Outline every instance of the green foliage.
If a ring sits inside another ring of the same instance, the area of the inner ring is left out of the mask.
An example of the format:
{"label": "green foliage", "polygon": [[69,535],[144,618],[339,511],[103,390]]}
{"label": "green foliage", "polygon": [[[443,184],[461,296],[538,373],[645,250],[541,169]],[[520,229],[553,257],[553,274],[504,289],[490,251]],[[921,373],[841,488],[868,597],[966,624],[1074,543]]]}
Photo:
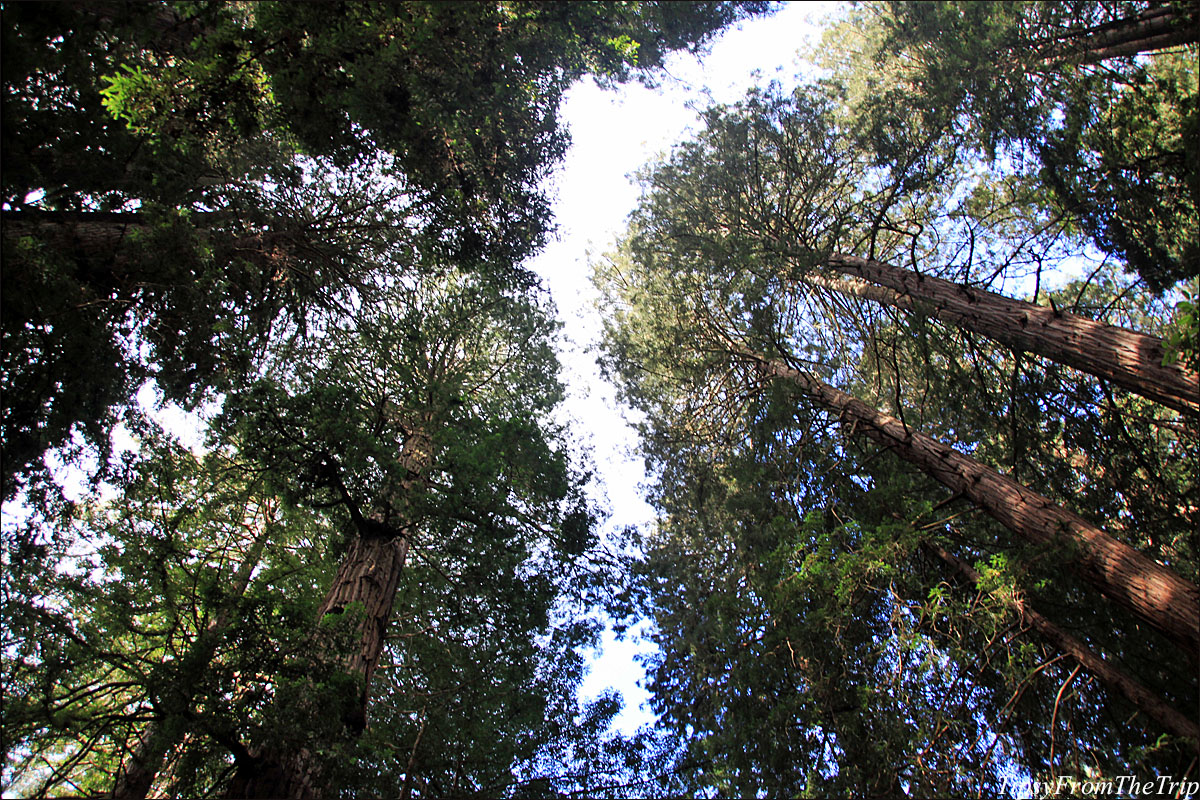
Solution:
{"label": "green foliage", "polygon": [[[654,619],[660,653],[650,661],[652,698],[662,727],[684,743],[677,763],[692,795],[1000,795],[1008,769],[1060,775],[1084,759],[1104,775],[1134,768],[1182,772],[1191,752],[1110,687],[1079,675],[1068,657],[1028,630],[1019,609],[1035,608],[1179,710],[1194,708],[1197,687],[1173,648],[1070,575],[1072,547],[1031,547],[856,431],[856,424],[828,418],[817,400],[767,379],[766,359],[819,378],[1029,486],[1194,581],[1196,436],[1189,419],[1064,368],[937,322],[918,295],[913,313],[867,303],[822,267],[831,251],[880,259],[968,284],[1024,285],[1036,302],[1154,334],[1170,329],[1162,272],[1126,280],[1119,270],[1136,262],[1129,246],[1098,242],[1094,220],[1141,231],[1169,230],[1171,259],[1185,251],[1196,216],[1166,155],[1189,112],[1186,88],[1169,53],[1062,81],[1041,55],[996,64],[981,55],[1020,51],[1031,16],[1050,29],[1091,8],[1001,4],[907,4],[854,16],[837,32],[860,38],[831,51],[839,70],[787,98],[770,89],[707,113],[703,131],[642,174],[644,195],[624,241],[595,271],[607,320],[602,364],[638,412],[657,519],[639,566],[632,606]],[[1111,115],[1080,126],[1081,155],[1063,151],[1094,198],[1069,204],[1036,160],[1077,113],[1093,113],[1089,98],[1113,102]],[[1133,155],[1154,164],[1109,189],[1104,176],[1125,155],[1098,155],[1110,121]],[[1088,277],[1047,292],[1051,272],[1082,268]],[[938,553],[976,565],[979,581],[968,581]],[[1126,79],[1145,89],[1137,100],[1124,94]],[[879,53],[879,61],[853,61],[855,53]],[[1183,273],[1160,258],[1172,281]]]}
{"label": "green foliage", "polygon": [[1039,152],[1043,163],[1042,176],[1100,249],[1123,258],[1129,269],[1142,277],[1153,290],[1164,291],[1180,280],[1200,275],[1200,237],[1193,223],[1200,207],[1200,176],[1194,164],[1200,148],[1200,73],[1194,52],[1157,56],[1149,65],[1117,83],[1075,89],[1083,97],[1072,104],[1060,128],[1045,134]]}
{"label": "green foliage", "polygon": [[[1195,220],[1198,206],[1196,50],[1194,9],[1186,4],[1156,9],[1168,14],[1167,32],[1184,42],[1179,52],[1156,53],[1163,45],[1147,34],[1135,36],[1137,14],[1154,8],[1141,3],[886,2],[861,5],[827,37],[830,50],[819,57],[840,69],[838,77],[848,89],[854,126],[872,142],[879,161],[919,182],[931,171],[922,162],[933,144],[972,160],[980,155],[1006,170],[1027,173],[1051,189],[1042,202],[1071,216],[1102,252],[1120,260],[1159,293],[1200,270]],[[1123,55],[1108,54],[1102,32],[1126,43]]]}
{"label": "green foliage", "polygon": [[[147,428],[142,455],[128,464],[119,500],[81,504],[57,525],[34,526],[6,542],[6,635],[4,739],[9,749],[4,774],[27,792],[85,785],[98,792],[110,791],[112,776],[149,724],[174,730],[176,739],[189,729],[225,736],[252,697],[246,677],[269,672],[301,644],[303,620],[313,611],[313,582],[321,572],[311,536],[322,520],[292,515],[264,490],[257,466],[216,452],[201,460]],[[256,581],[244,586],[237,576],[256,569]],[[267,631],[277,638],[278,650],[265,647]],[[20,558],[24,551],[37,552],[38,558]],[[177,771],[174,780],[187,781],[190,776]]]}
{"label": "green foliage", "polygon": [[[673,49],[699,49],[721,26],[767,9],[766,3],[498,4],[369,2],[329,6],[191,2],[109,6],[29,4],[4,8],[4,496],[33,502],[28,520],[6,530],[5,682],[17,699],[5,704],[6,777],[30,793],[112,793],[122,772],[144,767],[154,789],[181,797],[227,792],[232,773],[274,754],[308,755],[331,794],[527,794],[541,787],[597,788],[603,781],[559,776],[544,767],[558,759],[594,758],[626,777],[639,761],[632,744],[605,731],[616,710],[610,699],[583,712],[575,702],[583,648],[597,635],[588,615],[610,574],[595,555],[595,513],[582,493],[587,478],[553,412],[561,398],[550,309],[521,262],[541,246],[550,228],[544,180],[568,142],[556,114],[566,88],[588,72],[604,83],[654,78]],[[324,590],[350,544],[400,537],[412,546],[383,665],[371,687],[344,665],[381,613],[359,601],[317,620]],[[53,482],[42,457],[81,434],[78,449],[104,444],[121,415],[137,427],[142,454],[117,465],[102,448],[90,496],[54,519]],[[121,409],[148,380],[184,407],[221,399],[204,457],[186,453]],[[365,732],[362,707],[369,689],[373,700]]]}
{"label": "green foliage", "polygon": [[[31,3],[6,7],[4,33],[4,204],[3,369],[5,403],[3,496],[8,499],[34,476],[45,477],[42,454],[69,443],[74,432],[102,448],[118,409],[145,380],[153,378],[172,400],[193,406],[203,396],[230,391],[262,367],[258,360],[272,342],[308,332],[316,317],[365,300],[359,294],[433,262],[478,270],[505,285],[530,281],[520,263],[543,244],[551,223],[542,183],[567,144],[556,113],[566,87],[588,71],[613,82],[654,75],[672,49],[697,48],[724,25],[767,8],[762,2],[568,5],[369,2],[328,6],[227,3],[151,3],[117,7]],[[60,369],[64,357],[97,366],[86,380]]]}
{"label": "green foliage", "polygon": [[1199,292],[1194,281],[1185,288],[1187,298],[1176,303],[1174,316],[1164,338],[1164,364],[1176,363],[1194,371],[1200,371],[1200,313],[1197,309],[1197,296]]}

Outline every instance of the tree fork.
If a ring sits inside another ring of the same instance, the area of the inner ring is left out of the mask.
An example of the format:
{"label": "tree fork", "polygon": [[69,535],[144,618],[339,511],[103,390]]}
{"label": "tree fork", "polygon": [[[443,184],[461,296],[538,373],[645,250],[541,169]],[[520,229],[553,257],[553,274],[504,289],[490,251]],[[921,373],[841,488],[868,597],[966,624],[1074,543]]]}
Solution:
{"label": "tree fork", "polygon": [[[1094,675],[1108,688],[1124,696],[1132,705],[1172,733],[1193,740],[1193,746],[1200,752],[1200,725],[1168,704],[1127,673],[1102,658],[1078,638],[1070,634],[1027,605],[1023,599],[1016,598],[1009,604],[1022,620],[1033,628],[1060,651],[1073,657],[1077,662]],[[979,585],[980,575],[974,568],[936,543],[925,540],[921,545],[940,558],[973,585]]]}
{"label": "tree fork", "polygon": [[877,286],[868,286],[854,280],[840,282],[817,275],[804,276],[808,283],[911,311],[924,312],[939,320],[985,336],[1018,350],[1035,353],[1101,378],[1181,412],[1200,417],[1200,375],[1177,364],[1164,366],[1162,341],[1156,337],[1022,301],[915,272],[882,262],[836,253],[827,260],[829,268]]}
{"label": "tree fork", "polygon": [[786,379],[819,404],[835,412],[867,436],[890,449],[954,492],[959,492],[1020,537],[1032,543],[1066,546],[1077,551],[1071,565],[1082,577],[1115,602],[1180,646],[1194,662],[1200,654],[1200,588],[1124,543],[1116,540],[1085,520],[999,472],[922,433],[910,430],[900,421],[882,413],[817,378],[779,362],[742,350],[734,354],[754,361],[765,376]]}
{"label": "tree fork", "polygon": [[[393,491],[386,492],[389,510],[373,514],[366,520],[356,518],[360,526],[317,613],[318,622],[331,614],[342,614],[351,606],[362,611],[356,626],[357,645],[348,652],[334,654],[344,671],[361,679],[361,692],[344,722],[351,740],[366,729],[370,683],[382,652],[387,627],[409,549],[409,530],[411,523],[403,509],[424,478],[432,458],[432,442],[427,430],[432,417],[427,412],[403,443],[398,460],[408,474]],[[320,769],[311,752],[304,748],[287,754],[258,751],[240,763],[226,792],[228,798],[288,798],[292,800],[315,800],[322,796]]]}

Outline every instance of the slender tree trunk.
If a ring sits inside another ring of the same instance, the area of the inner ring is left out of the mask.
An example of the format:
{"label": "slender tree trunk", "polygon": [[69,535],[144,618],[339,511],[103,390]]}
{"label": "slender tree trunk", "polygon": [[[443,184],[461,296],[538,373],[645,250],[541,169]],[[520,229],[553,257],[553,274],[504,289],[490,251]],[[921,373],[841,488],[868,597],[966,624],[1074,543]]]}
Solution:
{"label": "slender tree trunk", "polygon": [[[195,698],[196,686],[172,687],[171,697],[162,699],[171,707],[165,716],[148,724],[129,758],[118,774],[111,796],[116,800],[143,800],[154,782],[165,756],[177,743],[186,729],[186,720]],[[224,601],[217,615],[211,620],[184,657],[180,675],[197,675],[211,661],[234,612],[248,587],[253,571],[261,560],[267,537],[265,528],[258,532],[251,548],[240,564],[231,581],[233,590]]]}
{"label": "slender tree trunk", "polygon": [[[1163,701],[1161,697],[1151,692],[1138,681],[1110,661],[1106,661],[1080,640],[1062,629],[1030,607],[1018,597],[1010,603],[1023,622],[1033,628],[1061,652],[1071,655],[1077,662],[1094,675],[1110,690],[1122,695],[1137,708],[1170,732],[1193,740],[1196,747],[1200,750],[1200,725]],[[981,576],[972,567],[936,543],[924,542],[925,547],[944,561],[974,585],[978,585]]]}
{"label": "slender tree trunk", "polygon": [[985,290],[963,286],[880,262],[837,253],[829,259],[828,266],[852,278],[840,281],[813,274],[804,279],[811,284],[908,310],[924,311],[935,318],[982,335],[1020,351],[1035,353],[1101,378],[1184,413],[1200,416],[1200,375],[1175,364],[1164,366],[1161,340],[1156,337],[1005,297]]}
{"label": "slender tree trunk", "polygon": [[743,350],[735,354],[754,361],[765,376],[789,381],[820,405],[838,413],[852,428],[889,448],[939,482],[970,500],[1020,537],[1032,543],[1056,545],[1073,554],[1070,563],[1073,569],[1110,599],[1178,644],[1194,661],[1200,652],[1200,589],[1123,542],[1117,541],[1080,517],[991,468],[926,435],[909,429],[900,421],[882,413],[817,378],[778,362]]}
{"label": "slender tree trunk", "polygon": [[[432,457],[431,440],[424,426],[413,432],[403,446],[400,459],[408,475],[389,496],[389,512],[374,514],[370,520],[359,521],[359,534],[353,539],[321,606],[317,619],[349,612],[360,616],[356,624],[357,644],[347,652],[326,653],[338,661],[345,672],[358,678],[361,690],[343,721],[347,737],[354,739],[366,729],[370,683],[381,655],[387,628],[409,548],[409,521],[406,516],[407,499],[422,480]],[[302,748],[290,753],[256,752],[239,764],[225,796],[232,798],[288,798],[292,800],[316,800],[324,795],[319,765],[310,750]],[[313,644],[323,647],[319,638]]]}

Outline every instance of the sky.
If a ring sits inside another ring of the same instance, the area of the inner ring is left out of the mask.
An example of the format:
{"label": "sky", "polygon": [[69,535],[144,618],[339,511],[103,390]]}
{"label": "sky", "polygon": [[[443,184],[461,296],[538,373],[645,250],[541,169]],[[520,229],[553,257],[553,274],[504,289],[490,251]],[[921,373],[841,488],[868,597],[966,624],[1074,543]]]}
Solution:
{"label": "sky", "polygon": [[[632,525],[646,528],[654,515],[641,497],[638,484],[646,477],[632,429],[628,425],[629,412],[618,404],[613,387],[601,378],[592,350],[600,329],[589,262],[612,247],[639,195],[633,173],[699,131],[699,112],[714,103],[731,103],[741,99],[750,88],[777,81],[785,88],[793,87],[802,68],[796,52],[817,43],[819,21],[838,6],[830,2],[788,2],[773,16],[745,22],[725,32],[701,60],[679,53],[667,62],[667,75],[657,90],[634,84],[615,90],[602,90],[586,79],[569,91],[562,113],[573,139],[564,163],[553,180],[558,237],[531,265],[550,290],[565,326],[563,360],[568,396],[564,411],[591,450],[598,479],[596,494],[610,514],[604,527],[607,533]],[[627,733],[654,718],[647,706],[648,695],[638,684],[645,676],[634,656],[650,647],[637,639],[645,626],[637,626],[620,642],[607,630],[580,693],[590,699],[611,688],[621,692],[626,705],[616,724]]]}

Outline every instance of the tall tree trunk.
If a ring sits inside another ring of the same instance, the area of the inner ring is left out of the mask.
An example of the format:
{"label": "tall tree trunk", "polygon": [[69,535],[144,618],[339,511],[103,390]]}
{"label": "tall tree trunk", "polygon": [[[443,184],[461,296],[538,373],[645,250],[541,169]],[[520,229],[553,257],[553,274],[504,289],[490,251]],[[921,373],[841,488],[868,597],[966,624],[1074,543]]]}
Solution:
{"label": "tall tree trunk", "polygon": [[[1136,708],[1170,732],[1193,740],[1196,747],[1200,750],[1200,725],[1168,704],[1159,696],[1151,692],[1138,681],[1110,661],[1106,661],[1080,640],[1062,629],[1025,603],[1023,599],[1017,597],[1010,604],[1021,620],[1033,628],[1061,652],[1068,654],[1100,680],[1108,689],[1124,696]],[[939,557],[973,585],[978,585],[980,576],[975,569],[936,543],[924,541],[925,548]]]}
{"label": "tall tree trunk", "polygon": [[1132,17],[1074,31],[1053,39],[1034,42],[1031,46],[1043,61],[1052,62],[1076,60],[1081,64],[1095,64],[1111,58],[1146,53],[1200,41],[1200,29],[1197,25],[1195,9],[1197,4],[1192,3],[1193,15],[1188,15],[1169,5],[1146,9]]}
{"label": "tall tree trunk", "polygon": [[[31,237],[52,247],[58,252],[71,254],[78,265],[77,277],[102,295],[105,289],[129,290],[129,281],[148,280],[154,282],[157,276],[138,269],[128,250],[134,233],[145,233],[150,226],[144,214],[137,212],[84,212],[43,210],[17,210],[0,213],[0,233],[7,239]],[[189,214],[188,224],[194,226],[198,238],[211,247],[218,259],[237,259],[248,262],[273,274],[283,271],[286,262],[300,258],[321,257],[321,253],[305,239],[329,234],[322,230],[298,228],[279,218],[269,220],[274,228],[251,232],[220,227],[239,224],[236,216],[227,210]]]}
{"label": "tall tree trunk", "polygon": [[[148,724],[129,758],[118,773],[111,796],[116,800],[143,800],[153,784],[165,756],[181,740],[195,698],[196,688],[195,684],[187,686],[173,686],[169,697],[160,698],[169,709],[162,717]],[[217,615],[210,621],[183,658],[179,675],[199,675],[213,657],[224,633],[249,584],[253,571],[260,562],[267,538],[265,525],[256,535],[250,550],[239,565],[231,581],[233,589],[223,602]]]}
{"label": "tall tree trunk", "polygon": [[808,283],[904,309],[925,312],[937,319],[984,336],[1018,350],[1035,353],[1109,381],[1124,388],[1184,413],[1200,416],[1200,375],[1179,365],[1162,365],[1164,351],[1159,338],[1111,325],[917,273],[885,263],[836,253],[827,262],[832,269],[850,276],[851,280],[832,280],[816,274],[805,277]]}
{"label": "tall tree trunk", "polygon": [[[356,624],[356,645],[346,652],[322,653],[338,662],[343,671],[357,678],[362,691],[349,705],[350,710],[343,719],[348,739],[357,738],[366,728],[370,683],[382,652],[385,635],[408,552],[411,520],[407,516],[408,497],[418,488],[433,456],[427,414],[421,427],[416,428],[401,447],[400,462],[408,475],[389,495],[382,509],[366,520],[358,520],[358,529],[319,610],[318,621],[351,610],[360,616]],[[290,753],[259,751],[241,760],[225,796],[231,798],[288,798],[292,800],[316,800],[324,795],[319,763],[308,749],[300,748]],[[318,648],[325,647],[319,637],[313,641]]]}
{"label": "tall tree trunk", "polygon": [[817,403],[839,414],[851,427],[892,450],[942,484],[964,496],[1022,538],[1034,544],[1052,544],[1073,555],[1069,566],[1106,596],[1178,644],[1194,661],[1200,653],[1200,588],[1126,544],[1112,538],[1082,518],[989,467],[924,434],[908,429],[901,421],[884,414],[815,377],[776,361],[742,350],[734,353],[755,363],[765,377],[788,380]]}

